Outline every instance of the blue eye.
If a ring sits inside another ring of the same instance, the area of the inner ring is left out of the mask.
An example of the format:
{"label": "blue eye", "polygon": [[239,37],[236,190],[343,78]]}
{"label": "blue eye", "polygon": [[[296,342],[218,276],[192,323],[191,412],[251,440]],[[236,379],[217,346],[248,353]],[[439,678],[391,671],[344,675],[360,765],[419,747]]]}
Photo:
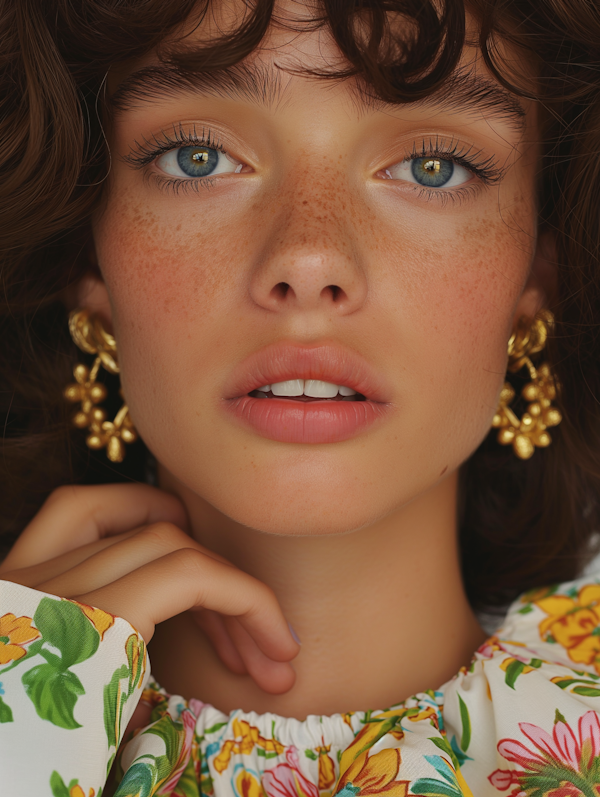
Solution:
{"label": "blue eye", "polygon": [[241,170],[242,164],[233,160],[225,153],[217,149],[201,145],[180,147],[169,151],[160,156],[156,161],[157,166],[165,173],[175,177],[184,178],[201,178],[226,173],[235,173]]}
{"label": "blue eye", "polygon": [[389,179],[401,180],[429,188],[449,188],[462,185],[471,179],[472,173],[463,166],[452,161],[434,156],[414,158],[395,164],[384,171]]}
{"label": "blue eye", "polygon": [[182,171],[187,175],[191,177],[201,177],[210,175],[214,170],[219,160],[219,154],[217,150],[212,149],[205,147],[193,147],[190,146],[177,149],[177,162]]}
{"label": "blue eye", "polygon": [[454,170],[454,164],[450,161],[437,158],[426,157],[428,158],[419,158],[411,160],[411,172],[417,182],[424,186],[440,188],[447,184],[452,178]]}

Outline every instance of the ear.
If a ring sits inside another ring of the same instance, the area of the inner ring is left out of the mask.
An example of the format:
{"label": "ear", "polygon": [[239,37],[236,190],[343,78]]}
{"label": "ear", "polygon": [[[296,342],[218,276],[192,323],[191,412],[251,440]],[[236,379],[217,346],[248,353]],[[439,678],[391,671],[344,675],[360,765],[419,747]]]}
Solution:
{"label": "ear", "polygon": [[522,317],[533,318],[540,309],[550,307],[555,303],[558,291],[558,278],[555,239],[551,231],[545,229],[539,233],[535,252],[529,275],[523,291],[517,304],[514,319],[515,324]]}
{"label": "ear", "polygon": [[95,251],[88,252],[89,268],[77,282],[67,288],[63,295],[63,300],[69,311],[77,309],[87,309],[93,314],[99,315],[102,319],[107,330],[112,330],[112,313],[108,293],[97,263]]}

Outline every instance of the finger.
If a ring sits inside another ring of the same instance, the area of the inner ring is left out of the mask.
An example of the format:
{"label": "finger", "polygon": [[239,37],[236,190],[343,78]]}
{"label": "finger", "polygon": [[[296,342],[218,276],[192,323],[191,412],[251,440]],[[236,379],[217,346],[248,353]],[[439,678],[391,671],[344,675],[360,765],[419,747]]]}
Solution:
{"label": "finger", "polygon": [[170,522],[183,528],[187,528],[187,518],[183,506],[175,496],[148,485],[134,484],[115,484],[117,485],[65,486],[53,492],[36,516],[24,530],[0,568],[1,572],[33,565],[108,536],[128,531],[136,527],[160,521]]}
{"label": "finger", "polygon": [[195,608],[206,608],[224,615],[237,617],[265,655],[277,661],[288,661],[296,656],[300,647],[293,638],[274,593],[257,579],[231,566],[218,561],[193,548],[184,548],[149,563],[106,586],[79,596],[78,600],[124,617],[139,631],[146,642],[150,641],[156,624],[187,610]]}
{"label": "finger", "polygon": [[207,637],[224,665],[233,673],[239,675],[247,675],[248,671],[226,628],[223,618],[215,612],[208,610],[190,612],[194,620]]}
{"label": "finger", "polygon": [[32,566],[9,571],[1,575],[4,580],[11,581],[33,588],[38,588],[43,584],[73,569],[94,555],[126,539],[139,533],[140,529],[132,529],[131,531],[112,537],[108,537],[78,548],[47,561]]}
{"label": "finger", "polygon": [[200,546],[180,529],[170,523],[157,523],[132,533],[120,536],[119,540],[112,545],[107,545],[92,556],[87,557],[76,566],[63,572],[39,585],[43,591],[69,598],[82,593],[96,590],[121,578],[150,562],[159,559],[176,550],[193,547],[200,550]]}
{"label": "finger", "polygon": [[248,632],[235,617],[225,617],[224,623],[231,641],[234,645],[248,673],[262,690],[270,694],[283,694],[293,687],[296,679],[296,674],[292,666],[287,662],[274,661],[265,655]]}

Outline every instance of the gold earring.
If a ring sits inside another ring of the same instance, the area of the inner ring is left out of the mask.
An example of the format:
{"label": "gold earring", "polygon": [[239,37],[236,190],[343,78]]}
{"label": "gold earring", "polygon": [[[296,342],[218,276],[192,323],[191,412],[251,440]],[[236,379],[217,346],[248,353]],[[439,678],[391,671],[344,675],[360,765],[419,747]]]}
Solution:
{"label": "gold earring", "polygon": [[78,428],[87,428],[89,433],[85,443],[92,449],[98,450],[106,447],[107,458],[113,462],[121,462],[125,455],[125,443],[132,443],[138,438],[126,403],[122,406],[113,421],[108,421],[106,411],[97,405],[107,397],[107,390],[103,384],[95,382],[101,365],[111,374],[119,374],[116,342],[113,336],[106,332],[98,316],[91,316],[88,310],[76,310],[69,315],[69,328],[72,339],[82,352],[97,355],[91,369],[82,364],[76,365],[73,372],[76,382],[65,387],[64,396],[69,402],[82,404],[73,417],[73,424]]}
{"label": "gold earring", "polygon": [[509,406],[516,392],[510,383],[505,382],[500,394],[499,405],[491,426],[499,429],[497,439],[500,444],[505,445],[512,444],[515,454],[521,459],[529,459],[533,454],[536,447],[548,447],[551,442],[551,437],[546,428],[558,425],[562,419],[560,411],[551,404],[556,395],[556,384],[548,363],[543,363],[536,369],[529,356],[544,350],[548,335],[554,324],[554,317],[550,311],[542,310],[531,322],[524,318],[519,321],[517,328],[508,342],[508,371],[514,374],[526,366],[532,380],[526,384],[520,393],[528,403],[527,410],[520,420]]}

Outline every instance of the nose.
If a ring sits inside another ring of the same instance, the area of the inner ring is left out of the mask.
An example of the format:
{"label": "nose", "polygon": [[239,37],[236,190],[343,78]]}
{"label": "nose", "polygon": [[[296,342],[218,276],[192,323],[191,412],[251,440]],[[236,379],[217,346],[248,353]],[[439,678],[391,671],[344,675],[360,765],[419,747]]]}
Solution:
{"label": "nose", "polygon": [[275,211],[265,232],[264,244],[252,278],[250,291],[254,302],[265,309],[277,312],[311,310],[322,310],[340,315],[352,314],[364,305],[367,295],[367,279],[365,265],[359,253],[359,247],[348,211],[348,194],[341,195],[341,188],[318,187],[314,183],[308,192],[299,187],[285,196],[280,194],[275,201]]}

